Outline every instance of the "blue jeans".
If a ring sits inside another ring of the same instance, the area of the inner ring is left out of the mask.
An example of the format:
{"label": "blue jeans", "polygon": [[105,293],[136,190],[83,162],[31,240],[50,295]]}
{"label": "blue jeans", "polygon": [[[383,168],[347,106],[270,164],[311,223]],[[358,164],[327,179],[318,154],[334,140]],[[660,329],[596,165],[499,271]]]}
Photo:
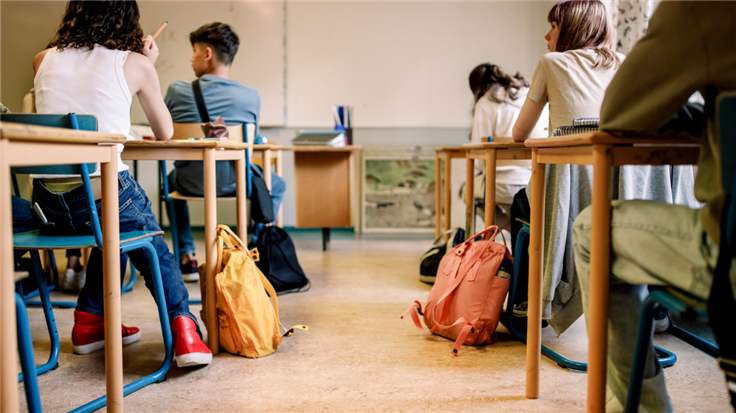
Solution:
{"label": "blue jeans", "polygon": [[[82,186],[63,193],[54,193],[45,188],[42,182],[34,181],[33,198],[41,207],[48,221],[55,224],[54,232],[59,235],[92,235],[86,197]],[[148,231],[161,231],[151,208],[151,203],[143,190],[127,171],[119,172],[119,218],[120,232],[143,230]],[[168,314],[170,319],[183,315],[189,317],[197,324],[197,318],[189,311],[188,292],[184,285],[180,270],[162,236],[154,236],[152,243],[158,256]],[[86,282],[80,294],[76,310],[103,316],[102,252],[99,248],[93,248],[88,262]],[[139,249],[126,253],[145,280],[146,286],[153,295],[153,286],[148,255],[144,250]],[[101,200],[94,201],[101,217]]]}
{"label": "blue jeans", "polygon": [[[191,227],[187,202],[179,200],[173,200],[176,218],[177,237],[176,244],[180,257],[196,253],[196,247],[191,232]],[[283,200],[286,188],[285,181],[281,177],[272,172],[272,187],[270,193],[274,210],[274,215],[276,215]],[[169,192],[177,191],[188,196],[203,196],[203,189],[199,188],[186,188],[177,181],[177,171],[175,168],[168,176],[168,182]],[[250,163],[252,173],[262,177],[262,172],[260,168]],[[230,194],[224,194],[221,196],[234,196],[234,193]],[[171,218],[168,203],[167,206],[167,212]],[[225,184],[218,181],[218,185]]]}

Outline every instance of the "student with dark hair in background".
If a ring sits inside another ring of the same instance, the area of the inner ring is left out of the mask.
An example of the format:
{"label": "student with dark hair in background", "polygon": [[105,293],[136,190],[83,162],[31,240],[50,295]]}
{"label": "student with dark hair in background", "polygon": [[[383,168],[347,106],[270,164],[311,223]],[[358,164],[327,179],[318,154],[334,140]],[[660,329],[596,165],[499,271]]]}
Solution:
{"label": "student with dark hair in background", "polygon": [[[524,103],[529,89],[529,82],[518,73],[514,75],[507,74],[501,67],[490,63],[485,63],[474,67],[469,76],[469,85],[475,99],[471,143],[481,143],[482,138],[511,138],[513,127]],[[496,171],[496,225],[509,230],[509,214],[514,195],[526,186],[531,176],[531,161],[498,160]],[[485,173],[475,179],[474,195],[478,198],[483,199],[485,188]],[[545,137],[548,118],[546,114],[540,117],[534,132],[536,137]],[[485,172],[485,163],[478,161],[475,166]],[[486,227],[495,223],[485,223]]]}
{"label": "student with dark hair in background", "polygon": [[[199,80],[204,102],[211,121],[219,116],[229,125],[237,125],[245,123],[254,123],[258,134],[260,103],[260,97],[258,91],[230,78],[232,62],[238,50],[239,38],[226,23],[215,22],[201,26],[190,34],[193,53],[190,59],[193,71]],[[180,266],[185,282],[195,282],[199,279],[195,257],[196,248],[191,232],[188,207],[186,201],[173,200],[177,221],[178,238],[175,242],[174,248],[178,248],[180,259]],[[202,121],[196,102],[191,82],[178,80],[169,86],[165,99],[174,123],[197,123]],[[202,161],[174,161],[175,170],[169,174],[169,189],[190,196],[204,196],[203,165]],[[234,161],[218,161],[216,167],[217,196],[229,196],[235,193],[236,181]],[[273,172],[271,194],[274,211],[278,212],[285,190],[285,184],[282,178]],[[251,164],[252,173],[262,175],[260,168]]]}

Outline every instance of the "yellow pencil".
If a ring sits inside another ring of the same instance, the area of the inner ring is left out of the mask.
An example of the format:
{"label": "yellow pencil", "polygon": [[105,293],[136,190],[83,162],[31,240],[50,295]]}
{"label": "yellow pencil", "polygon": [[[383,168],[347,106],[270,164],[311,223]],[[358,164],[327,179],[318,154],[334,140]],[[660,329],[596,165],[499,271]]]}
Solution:
{"label": "yellow pencil", "polygon": [[154,40],[166,26],[168,23],[168,21],[165,21],[162,25],[155,33],[152,37]]}

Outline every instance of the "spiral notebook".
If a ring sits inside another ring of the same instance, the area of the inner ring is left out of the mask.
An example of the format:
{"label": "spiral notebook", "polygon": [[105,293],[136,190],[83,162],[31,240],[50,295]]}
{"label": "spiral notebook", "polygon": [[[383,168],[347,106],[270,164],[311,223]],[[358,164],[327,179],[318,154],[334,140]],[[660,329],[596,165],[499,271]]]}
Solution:
{"label": "spiral notebook", "polygon": [[572,125],[568,125],[559,127],[553,131],[552,136],[564,136],[583,133],[589,133],[596,132],[600,129],[598,129],[599,118],[575,118]]}

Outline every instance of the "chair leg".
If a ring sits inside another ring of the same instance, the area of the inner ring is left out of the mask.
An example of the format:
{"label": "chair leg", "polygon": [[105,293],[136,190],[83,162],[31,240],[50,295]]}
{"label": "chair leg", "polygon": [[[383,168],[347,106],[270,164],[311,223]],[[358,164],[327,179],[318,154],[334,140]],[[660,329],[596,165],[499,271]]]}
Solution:
{"label": "chair leg", "polygon": [[[516,329],[513,314],[513,307],[515,303],[516,290],[521,260],[515,257],[513,269],[514,273],[510,282],[509,296],[507,303],[507,311],[502,316],[503,323],[509,330],[513,338],[519,341],[526,343],[526,335]],[[542,345],[542,355],[557,363],[560,367],[583,372],[587,371],[587,363],[571,360],[554,351],[546,346]],[[655,346],[658,357],[663,368],[669,367],[675,364],[677,358],[675,354],[665,349]],[[518,233],[515,247],[515,251],[519,251],[523,254],[526,249],[524,248],[526,240],[529,236],[529,231],[528,227],[523,227]]]}
{"label": "chair leg", "polygon": [[135,283],[136,279],[137,272],[133,264],[132,259],[130,262],[130,269],[131,273],[130,278],[127,284],[126,284],[122,287],[121,292],[124,293],[128,292],[132,290]]}
{"label": "chair leg", "polygon": [[[53,311],[43,275],[40,271],[40,261],[38,251],[30,251],[34,267],[34,272],[38,285],[38,289],[41,300],[43,310],[50,342],[50,354],[47,362],[35,368],[35,375],[39,375],[58,368],[58,360],[60,352],[60,341]],[[19,372],[18,377],[19,382],[24,381],[24,374]]]}
{"label": "chair leg", "polygon": [[720,356],[720,352],[719,347],[675,325],[671,322],[670,326],[667,331],[669,333],[675,336],[712,357],[717,358]]}
{"label": "chair leg", "polygon": [[[42,282],[45,286],[45,281],[42,276],[42,271],[40,256],[38,251],[30,251],[32,262],[33,262],[34,270],[37,274],[41,275],[38,279],[39,280],[39,295],[41,292],[40,286]],[[77,304],[76,301],[48,301],[52,307],[61,308],[75,308]],[[28,300],[28,298],[32,297],[38,294],[29,294],[26,298],[25,305],[28,307],[46,307],[43,301]],[[48,289],[44,291],[48,300]]]}
{"label": "chair leg", "polygon": [[18,348],[20,357],[21,369],[28,377],[24,384],[26,399],[29,412],[41,412],[42,408],[36,375],[32,373],[36,370],[31,335],[25,304],[22,297],[18,293],[15,294],[16,308],[17,336]]}
{"label": "chair leg", "polygon": [[625,411],[628,413],[637,413],[641,395],[641,391],[648,352],[648,347],[652,338],[653,316],[657,301],[650,296],[643,302],[639,320],[639,324],[635,352],[632,364],[631,373]]}
{"label": "chair leg", "polygon": [[[150,242],[144,242],[127,245],[126,251],[137,249],[144,248],[148,254],[151,265],[152,275],[154,290],[165,348],[165,358],[160,368],[154,373],[137,380],[124,386],[123,391],[124,396],[125,396],[153,383],[162,382],[166,379],[165,375],[169,369],[172,363],[174,354],[173,349],[173,341],[168,314],[167,306],[164,294],[159,263],[157,254],[153,246]],[[71,413],[86,413],[98,410],[106,405],[106,396],[103,396],[69,412]]]}

